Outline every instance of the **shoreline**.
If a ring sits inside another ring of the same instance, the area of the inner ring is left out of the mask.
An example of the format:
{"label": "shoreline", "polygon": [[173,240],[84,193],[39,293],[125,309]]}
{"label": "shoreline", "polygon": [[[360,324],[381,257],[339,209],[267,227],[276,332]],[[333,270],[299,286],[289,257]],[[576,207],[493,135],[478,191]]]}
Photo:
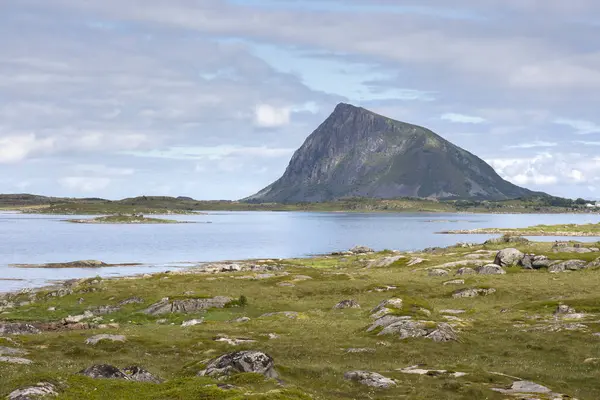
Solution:
{"label": "shoreline", "polygon": [[600,238],[600,233],[590,232],[581,232],[559,231],[555,232],[535,231],[528,231],[528,232],[516,229],[474,229],[472,230],[453,230],[437,232],[438,234],[451,235],[449,234],[462,235],[491,234],[507,235],[525,237],[523,236],[534,237],[596,237]]}

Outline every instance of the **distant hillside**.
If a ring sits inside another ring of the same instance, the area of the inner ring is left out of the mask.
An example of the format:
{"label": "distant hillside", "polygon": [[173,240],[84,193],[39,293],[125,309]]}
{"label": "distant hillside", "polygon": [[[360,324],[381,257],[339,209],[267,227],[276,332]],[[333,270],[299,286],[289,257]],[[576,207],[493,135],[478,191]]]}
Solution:
{"label": "distant hillside", "polygon": [[503,179],[483,160],[444,139],[426,128],[393,120],[364,109],[347,104],[339,104],[328,118],[314,131],[294,154],[283,176],[271,185],[244,200],[252,202],[273,202],[284,203],[329,201],[350,197],[380,198],[384,199],[404,197],[439,199],[458,199],[503,200],[531,196],[537,193],[513,184]]}

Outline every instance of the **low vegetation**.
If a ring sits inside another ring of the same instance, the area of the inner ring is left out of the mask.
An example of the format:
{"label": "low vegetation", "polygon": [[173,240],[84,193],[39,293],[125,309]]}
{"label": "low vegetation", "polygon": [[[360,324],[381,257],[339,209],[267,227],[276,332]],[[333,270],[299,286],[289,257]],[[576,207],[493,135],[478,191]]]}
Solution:
{"label": "low vegetation", "polygon": [[[86,279],[63,287],[10,295],[0,300],[0,322],[28,322],[42,329],[42,333],[0,337],[0,347],[22,350],[31,364],[14,364],[0,361],[0,399],[19,388],[47,381],[56,387],[61,399],[347,399],[478,399],[501,400],[509,397],[492,389],[510,387],[515,381],[528,380],[581,400],[600,398],[598,379],[600,333],[600,270],[592,267],[567,273],[549,273],[547,269],[527,270],[517,266],[505,267],[506,275],[455,275],[466,259],[475,264],[489,263],[500,249],[515,246],[524,253],[542,255],[552,260],[578,259],[593,262],[600,253],[555,253],[551,243],[522,242],[509,244],[463,245],[414,253],[349,254],[277,261],[243,262],[226,268],[221,266],[126,279]],[[450,323],[459,340],[438,342],[425,338],[401,338],[396,335],[379,335],[381,328],[366,332],[373,321],[371,310],[387,299],[402,299],[388,306],[393,317],[421,320],[428,331],[443,323]],[[238,350],[257,350],[272,356],[279,381],[252,373],[234,374],[222,379],[196,376],[212,358]],[[93,364],[110,364],[120,368],[138,364],[165,382],[159,384],[113,379],[93,379],[77,373]],[[223,295],[230,299],[223,308],[153,315],[143,311],[167,296],[171,300],[209,299]],[[348,371],[373,371],[393,380],[396,384],[386,389],[377,389],[343,378]],[[122,335],[126,340],[86,344],[86,339],[99,334]],[[471,288],[496,290],[477,297],[456,297],[455,292]],[[332,309],[340,301],[353,299],[361,308]],[[565,318],[554,314],[559,304],[575,310]],[[66,317],[89,315],[78,324],[66,325]],[[423,375],[405,372],[415,365],[430,372]],[[183,321],[198,320],[195,326],[182,326]],[[239,344],[219,338],[242,339]],[[251,264],[261,266],[263,272],[250,268]]]}
{"label": "low vegetation", "polygon": [[442,233],[455,234],[503,234],[517,236],[577,236],[582,237],[589,236],[593,237],[600,236],[600,223],[594,224],[570,224],[548,225],[539,225],[523,228],[488,228],[468,230],[459,230],[442,232]]}
{"label": "low vegetation", "polygon": [[119,214],[117,215],[105,216],[88,219],[74,219],[68,220],[66,222],[86,224],[171,224],[186,223],[186,222],[174,220],[144,217],[143,215],[139,214],[127,215]]}

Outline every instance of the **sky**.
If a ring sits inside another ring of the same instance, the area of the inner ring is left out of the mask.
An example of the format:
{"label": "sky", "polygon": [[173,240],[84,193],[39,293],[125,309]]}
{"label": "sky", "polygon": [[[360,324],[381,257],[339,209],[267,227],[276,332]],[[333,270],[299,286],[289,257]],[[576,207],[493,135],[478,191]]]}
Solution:
{"label": "sky", "polygon": [[425,126],[490,163],[501,176],[519,185],[564,197],[600,199],[600,3],[596,0],[452,0],[372,0],[0,0],[0,193],[33,193],[56,196],[119,198],[142,195],[190,196],[199,199],[239,199],[254,193],[281,176],[292,154],[340,102],[348,102],[405,122]]}

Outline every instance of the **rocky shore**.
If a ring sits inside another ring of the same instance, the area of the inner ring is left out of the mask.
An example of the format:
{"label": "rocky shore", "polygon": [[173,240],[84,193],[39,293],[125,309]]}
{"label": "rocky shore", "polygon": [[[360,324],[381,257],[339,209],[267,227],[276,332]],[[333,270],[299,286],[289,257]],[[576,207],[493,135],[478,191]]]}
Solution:
{"label": "rocky shore", "polygon": [[0,398],[15,400],[39,398],[145,399],[305,399],[394,398],[451,399],[600,399],[600,390],[594,380],[597,375],[597,347],[600,342],[600,251],[595,245],[571,242],[539,243],[516,237],[505,237],[478,244],[463,243],[446,248],[431,248],[416,252],[376,251],[363,246],[307,259],[253,260],[202,264],[190,269],[123,278],[74,280],[52,287],[0,295]]}

